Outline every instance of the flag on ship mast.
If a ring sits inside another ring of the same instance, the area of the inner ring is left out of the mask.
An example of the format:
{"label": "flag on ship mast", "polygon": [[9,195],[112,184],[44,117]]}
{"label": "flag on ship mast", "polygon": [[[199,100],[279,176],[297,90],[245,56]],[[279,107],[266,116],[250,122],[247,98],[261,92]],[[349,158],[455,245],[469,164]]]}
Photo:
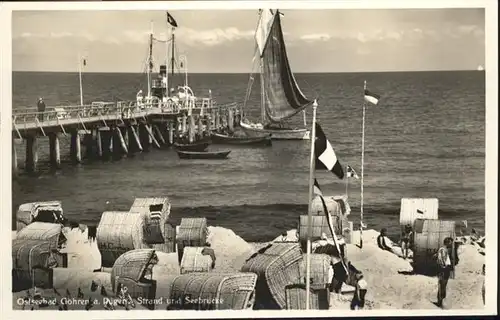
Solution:
{"label": "flag on ship mast", "polygon": [[369,91],[370,90],[366,89],[364,91],[364,97],[365,101],[366,101],[375,105],[377,105],[380,99],[380,95],[374,93]]}
{"label": "flag on ship mast", "polygon": [[340,179],[344,179],[344,172],[342,166],[339,161],[332,146],[326,137],[320,125],[317,122],[315,125],[316,130],[315,145],[315,152],[316,158],[326,169],[330,171],[334,174]]}
{"label": "flag on ship mast", "polygon": [[346,174],[348,178],[351,177],[356,178],[354,179],[359,179],[359,177],[354,169],[349,165],[347,167],[347,174]]}
{"label": "flag on ship mast", "polygon": [[173,27],[178,27],[178,25],[176,21],[173,17],[168,11],[167,13],[167,22]]}

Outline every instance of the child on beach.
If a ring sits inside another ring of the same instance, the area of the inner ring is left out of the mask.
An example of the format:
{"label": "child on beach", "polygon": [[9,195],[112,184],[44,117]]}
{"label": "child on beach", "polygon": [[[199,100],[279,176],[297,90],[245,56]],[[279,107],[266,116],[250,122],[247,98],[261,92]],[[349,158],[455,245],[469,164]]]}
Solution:
{"label": "child on beach", "polygon": [[411,239],[413,233],[412,228],[410,224],[409,224],[405,226],[403,234],[402,233],[401,245],[403,257],[405,259],[409,258],[408,257],[408,253],[411,243],[410,239]]}
{"label": "child on beach", "polygon": [[351,302],[350,309],[353,310],[359,309],[363,309],[365,304],[365,298],[367,291],[368,284],[364,278],[362,271],[358,271],[355,275],[356,282],[355,285],[355,289],[353,298]]}

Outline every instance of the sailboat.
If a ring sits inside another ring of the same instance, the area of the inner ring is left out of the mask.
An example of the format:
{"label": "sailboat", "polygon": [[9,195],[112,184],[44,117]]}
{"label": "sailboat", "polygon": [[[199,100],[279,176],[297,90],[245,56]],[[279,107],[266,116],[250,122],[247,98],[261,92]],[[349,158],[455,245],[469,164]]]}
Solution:
{"label": "sailboat", "polygon": [[[240,123],[241,128],[249,137],[259,137],[270,135],[273,140],[310,140],[310,131],[306,128],[305,109],[312,105],[313,101],[306,98],[300,89],[291,70],[287,55],[281,23],[281,13],[277,10],[261,9],[259,21],[255,35],[256,45],[256,55],[254,59],[254,63],[258,60],[260,69],[261,123],[252,123],[242,116]],[[291,118],[302,111],[304,116],[304,128],[290,128],[285,125],[284,121]],[[243,108],[245,108],[253,82],[253,75],[251,75],[248,89]]]}

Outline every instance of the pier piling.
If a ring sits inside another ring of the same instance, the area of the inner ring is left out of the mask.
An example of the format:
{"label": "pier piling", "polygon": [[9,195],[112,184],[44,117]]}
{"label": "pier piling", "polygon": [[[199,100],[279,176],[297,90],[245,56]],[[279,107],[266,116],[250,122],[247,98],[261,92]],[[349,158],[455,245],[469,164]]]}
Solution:
{"label": "pier piling", "polygon": [[56,169],[60,168],[61,161],[60,156],[60,146],[59,137],[57,133],[49,133],[49,152],[50,164],[52,168]]}
{"label": "pier piling", "polygon": [[153,129],[156,134],[157,138],[158,138],[159,142],[161,142],[162,145],[164,145],[166,144],[165,140],[161,131],[157,125],[153,125]]}
{"label": "pier piling", "polygon": [[100,131],[102,146],[102,159],[107,161],[110,157],[112,153],[113,146],[112,145],[112,138],[111,133],[108,126],[107,128],[103,128]]}
{"label": "pier piling", "polygon": [[103,157],[102,138],[101,132],[98,128],[96,131],[96,143],[97,151],[96,149],[97,156],[100,160]]}
{"label": "pier piling", "polygon": [[18,165],[17,152],[15,143],[15,139],[12,139],[12,172],[15,176],[18,172]]}
{"label": "pier piling", "polygon": [[[120,127],[116,127],[115,130],[115,135],[117,136],[118,140],[118,141],[121,146],[121,155],[126,154],[128,154],[128,149]],[[114,144],[117,145],[119,145],[118,144]],[[119,149],[118,147],[117,149]]]}
{"label": "pier piling", "polygon": [[174,142],[174,133],[175,123],[174,121],[170,121],[168,124],[169,142],[169,143],[171,146]]}
{"label": "pier piling", "polygon": [[149,144],[155,143],[154,144],[155,146],[160,149],[161,147],[157,140],[154,136],[154,134],[152,130],[152,126],[150,125],[145,125],[146,130],[148,135],[148,140]]}
{"label": "pier piling", "polygon": [[37,171],[38,163],[38,151],[37,140],[36,136],[32,135],[28,135],[26,139],[26,166],[25,164],[26,171],[32,173]]}
{"label": "pier piling", "polygon": [[81,161],[81,146],[80,135],[78,131],[79,130],[75,130],[71,133],[70,154],[71,160],[75,163],[80,163]]}
{"label": "pier piling", "polygon": [[94,158],[94,141],[92,131],[89,133],[85,134],[83,140],[85,151],[85,159],[90,159]]}
{"label": "pier piling", "polygon": [[151,147],[149,135],[146,125],[147,124],[139,124],[138,127],[138,134],[140,142],[143,148],[143,151],[146,152],[150,151],[150,147]]}
{"label": "pier piling", "polygon": [[136,151],[140,152],[144,150],[141,144],[140,139],[135,126],[134,125],[130,125],[128,129],[131,132],[128,134],[129,140],[129,153],[138,152]]}

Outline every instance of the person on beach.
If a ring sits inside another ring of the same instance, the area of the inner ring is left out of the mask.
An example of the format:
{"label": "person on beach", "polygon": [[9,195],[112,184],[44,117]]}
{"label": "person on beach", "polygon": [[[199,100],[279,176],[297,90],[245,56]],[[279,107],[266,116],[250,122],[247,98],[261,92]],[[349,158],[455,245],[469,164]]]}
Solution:
{"label": "person on beach", "polygon": [[442,248],[441,246],[437,252],[438,278],[438,286],[437,301],[436,305],[441,308],[443,307],[443,301],[446,297],[446,291],[449,278],[450,278],[453,267],[450,256],[450,252],[453,248],[453,240],[450,236],[444,239]]}
{"label": "person on beach", "polygon": [[387,232],[386,228],[382,228],[378,237],[377,238],[377,243],[379,248],[383,250],[390,251],[391,251],[391,249],[386,243],[386,232]]}
{"label": "person on beach", "polygon": [[350,309],[353,310],[359,309],[363,309],[365,304],[365,298],[367,291],[368,284],[364,278],[363,274],[360,270],[354,275],[355,279],[355,289],[354,293],[353,298],[351,301]]}
{"label": "person on beach", "polygon": [[410,224],[407,224],[404,229],[404,231],[402,235],[401,244],[402,251],[403,255],[403,258],[407,260],[408,256],[409,249],[411,245],[411,241],[410,241],[413,234],[412,228]]}
{"label": "person on beach", "polygon": [[202,250],[201,254],[204,255],[208,255],[210,256],[212,260],[212,264],[211,267],[214,268],[215,268],[215,266],[216,258],[214,249],[212,248],[211,247],[210,243],[206,242],[204,247]]}
{"label": "person on beach", "polygon": [[287,242],[288,240],[288,235],[287,231],[284,231],[281,235],[281,242]]}
{"label": "person on beach", "polygon": [[382,228],[380,234],[377,238],[377,243],[380,249],[391,252],[392,253],[401,258],[403,258],[403,253],[401,247],[400,247],[391,241],[387,236],[387,232],[386,228]]}
{"label": "person on beach", "polygon": [[40,97],[37,103],[37,105],[38,117],[39,121],[44,121],[44,113],[46,109],[46,107],[45,102],[44,102],[42,97]]}

